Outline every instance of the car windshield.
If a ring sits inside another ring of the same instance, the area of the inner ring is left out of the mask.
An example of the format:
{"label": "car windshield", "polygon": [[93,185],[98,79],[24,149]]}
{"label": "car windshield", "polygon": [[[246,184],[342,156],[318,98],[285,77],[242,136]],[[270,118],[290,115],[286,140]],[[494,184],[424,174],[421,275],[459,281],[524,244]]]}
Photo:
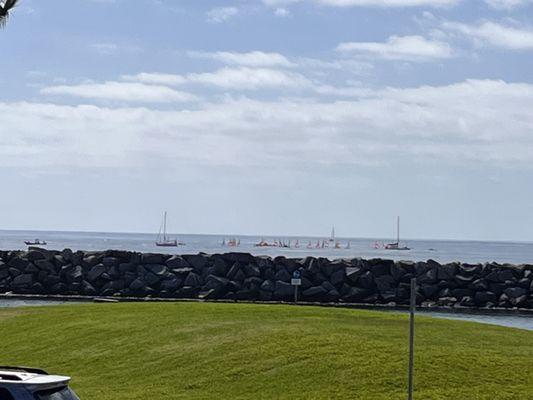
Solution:
{"label": "car windshield", "polygon": [[36,392],[35,395],[36,400],[79,400],[78,396],[68,387],[63,387],[56,389]]}

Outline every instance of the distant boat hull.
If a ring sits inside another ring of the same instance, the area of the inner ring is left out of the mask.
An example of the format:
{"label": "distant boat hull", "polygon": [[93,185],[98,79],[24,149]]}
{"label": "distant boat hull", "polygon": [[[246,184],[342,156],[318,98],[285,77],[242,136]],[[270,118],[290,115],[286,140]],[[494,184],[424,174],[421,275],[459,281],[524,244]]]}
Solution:
{"label": "distant boat hull", "polygon": [[391,250],[404,251],[411,250],[410,248],[403,246],[405,247],[400,247],[399,243],[389,243],[391,244],[386,244],[384,248],[386,250]]}
{"label": "distant boat hull", "polygon": [[156,242],[156,246],[161,247],[176,247],[185,245],[176,241],[175,241],[171,241],[167,242]]}
{"label": "distant boat hull", "polygon": [[47,244],[47,242],[43,241],[44,242],[38,241],[24,241],[25,245],[30,246],[46,246]]}

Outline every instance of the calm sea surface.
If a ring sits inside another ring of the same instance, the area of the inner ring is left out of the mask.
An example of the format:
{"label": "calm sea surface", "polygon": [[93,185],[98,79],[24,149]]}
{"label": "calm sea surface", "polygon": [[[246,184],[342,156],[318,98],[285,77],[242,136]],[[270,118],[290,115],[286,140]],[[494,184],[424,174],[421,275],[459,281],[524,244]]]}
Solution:
{"label": "calm sea surface", "polygon": [[[257,255],[299,257],[312,256],[334,258],[351,258],[355,257],[372,258],[376,257],[420,261],[431,259],[441,262],[459,261],[473,263],[493,261],[503,263],[533,263],[533,243],[519,242],[448,241],[426,240],[409,240],[404,243],[412,249],[407,251],[393,251],[374,248],[375,242],[387,242],[387,238],[338,238],[341,249],[334,249],[332,244],[327,243],[327,238],[307,237],[264,237],[267,242],[271,243],[275,240],[291,243],[291,248],[269,247],[254,247],[263,238],[255,236],[189,235],[175,235],[178,239],[187,245],[176,248],[161,248],[155,246],[155,234],[99,233],[10,231],[0,231],[0,249],[5,250],[26,249],[24,241],[38,239],[47,241],[49,249],[98,250],[114,249],[147,252],[163,252],[175,254],[192,254],[200,252],[217,253],[233,251],[248,252]],[[240,247],[221,246],[224,239],[227,243],[232,237],[240,241]],[[317,242],[321,244],[324,239],[330,248],[316,248]],[[295,247],[297,239],[300,247]],[[307,248],[310,242],[312,248]]]}

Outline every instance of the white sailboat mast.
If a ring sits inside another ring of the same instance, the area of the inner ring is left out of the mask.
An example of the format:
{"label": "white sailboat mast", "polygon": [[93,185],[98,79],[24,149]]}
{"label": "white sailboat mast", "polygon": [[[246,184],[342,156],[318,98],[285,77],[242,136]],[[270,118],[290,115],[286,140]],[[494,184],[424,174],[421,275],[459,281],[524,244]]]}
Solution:
{"label": "white sailboat mast", "polygon": [[400,241],[400,216],[398,216],[397,219],[397,242],[399,245]]}
{"label": "white sailboat mast", "polygon": [[164,222],[163,235],[163,239],[166,243],[167,239],[166,231],[167,229],[167,211],[165,211],[164,214]]}

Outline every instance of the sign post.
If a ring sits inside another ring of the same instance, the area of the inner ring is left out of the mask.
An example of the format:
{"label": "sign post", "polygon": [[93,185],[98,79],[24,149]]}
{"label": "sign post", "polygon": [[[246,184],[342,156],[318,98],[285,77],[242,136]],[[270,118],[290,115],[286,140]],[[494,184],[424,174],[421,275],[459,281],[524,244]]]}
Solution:
{"label": "sign post", "polygon": [[291,285],[295,286],[294,287],[294,303],[297,303],[298,301],[298,288],[301,284],[301,272],[298,270],[297,270],[293,272],[293,277],[291,280]]}
{"label": "sign post", "polygon": [[413,385],[414,363],[414,323],[415,319],[416,299],[416,278],[411,278],[410,297],[410,325],[409,348],[409,360],[408,383],[408,400],[413,400]]}

